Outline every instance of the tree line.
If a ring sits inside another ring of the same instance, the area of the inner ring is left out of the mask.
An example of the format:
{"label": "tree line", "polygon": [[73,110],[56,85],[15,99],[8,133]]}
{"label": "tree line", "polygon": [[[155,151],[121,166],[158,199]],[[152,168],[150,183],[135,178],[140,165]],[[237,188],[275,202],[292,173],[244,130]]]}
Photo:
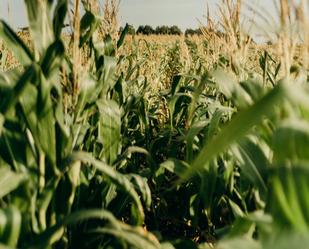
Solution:
{"label": "tree line", "polygon": [[[155,28],[149,25],[140,25],[136,30],[133,25],[129,25],[128,34],[133,35],[137,34],[150,35],[181,35],[184,33],[183,32],[177,25],[169,26],[166,25],[158,26]],[[187,36],[192,35],[201,35],[202,33],[200,29],[192,29],[190,28],[185,30],[184,34]],[[123,29],[123,27],[120,27],[120,33]]]}

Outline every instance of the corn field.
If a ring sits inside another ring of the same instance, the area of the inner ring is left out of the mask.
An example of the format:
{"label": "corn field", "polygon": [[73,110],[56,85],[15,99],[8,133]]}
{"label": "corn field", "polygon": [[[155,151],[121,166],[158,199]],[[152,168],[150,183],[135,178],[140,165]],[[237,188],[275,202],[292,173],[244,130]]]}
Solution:
{"label": "corn field", "polygon": [[70,248],[131,249],[260,249],[309,248],[309,94],[308,79],[309,23],[307,17],[308,1],[279,0],[278,17],[271,35],[273,42],[268,45],[257,44],[243,31],[241,13],[242,1],[222,0],[218,8],[220,19],[217,24],[207,15],[207,25],[202,27],[203,36],[127,36],[128,25],[118,34],[117,1],[112,0],[101,7],[96,1],[38,0],[24,0],[28,16],[28,31],[16,33],[4,20],[0,20],[0,249],[47,249]]}

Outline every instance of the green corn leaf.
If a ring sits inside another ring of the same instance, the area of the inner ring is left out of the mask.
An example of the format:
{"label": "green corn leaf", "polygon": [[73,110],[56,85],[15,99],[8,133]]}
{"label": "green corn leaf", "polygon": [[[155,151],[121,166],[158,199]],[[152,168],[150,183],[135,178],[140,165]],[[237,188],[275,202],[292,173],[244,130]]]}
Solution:
{"label": "green corn leaf", "polygon": [[0,241],[6,245],[10,247],[14,247],[17,246],[18,241],[20,233],[22,220],[22,217],[18,209],[14,207],[4,209],[0,209]]}
{"label": "green corn leaf", "polygon": [[[129,161],[133,154],[139,154],[144,156],[148,165],[153,166],[155,163],[150,153],[145,149],[140,147],[135,146],[131,146],[127,148],[127,149],[122,155],[118,157],[116,162],[114,164],[115,167],[120,168],[124,165]],[[151,170],[148,168],[147,167],[146,172],[150,172],[147,170]],[[143,176],[145,176],[144,174]]]}
{"label": "green corn leaf", "polygon": [[54,11],[53,20],[53,28],[56,39],[59,39],[61,35],[61,32],[63,28],[65,19],[67,14],[68,6],[68,1],[66,0],[58,0]]}
{"label": "green corn leaf", "polygon": [[31,157],[28,150],[27,141],[25,137],[20,135],[22,132],[22,128],[18,127],[16,122],[10,122],[8,117],[8,119],[5,123],[6,128],[4,129],[0,138],[0,156],[4,161],[10,165],[12,169],[19,173],[22,169],[27,157],[27,155]]}
{"label": "green corn leaf", "polygon": [[207,134],[208,139],[210,139],[214,137],[219,131],[220,129],[220,125],[222,121],[222,120],[226,115],[228,112],[232,112],[232,109],[228,110],[227,108],[219,107],[218,109],[217,107],[213,114],[208,127]]}
{"label": "green corn leaf", "polygon": [[108,164],[113,164],[117,158],[121,148],[121,116],[119,107],[115,101],[109,100],[98,100],[97,105],[100,113],[99,134],[99,141],[103,143],[104,157]]}
{"label": "green corn leaf", "polygon": [[134,174],[130,174],[128,177],[130,180],[135,186],[136,190],[142,194],[142,197],[144,201],[147,208],[150,208],[152,200],[151,196],[151,192],[149,187],[147,183],[147,179],[140,176],[141,175]]}
{"label": "green corn leaf", "polygon": [[24,72],[20,72],[20,69],[16,68],[12,69],[11,69],[4,72],[0,72],[0,79],[1,95],[5,96],[5,93],[13,88],[16,84],[18,80]]}
{"label": "green corn leaf", "polygon": [[89,75],[86,75],[82,80],[83,83],[81,84],[77,102],[75,109],[77,119],[84,113],[86,104],[90,103],[94,103],[97,99],[96,91],[97,83],[94,78]]}
{"label": "green corn leaf", "polygon": [[37,61],[43,54],[45,50],[52,43],[54,36],[52,26],[51,15],[50,10],[51,12],[51,7],[48,1],[34,0],[24,0],[27,8],[28,19],[30,28],[30,32],[34,46]]}
{"label": "green corn leaf", "polygon": [[68,176],[70,180],[71,186],[71,191],[68,202],[69,206],[69,210],[71,210],[71,208],[73,205],[76,194],[76,190],[78,186],[80,181],[81,167],[81,163],[80,161],[76,161],[71,165],[68,173]]}
{"label": "green corn leaf", "polygon": [[42,59],[41,66],[42,71],[47,79],[55,70],[59,69],[60,62],[65,52],[65,48],[63,44],[60,40],[57,40],[51,44],[47,49]]}
{"label": "green corn leaf", "polygon": [[112,57],[116,56],[115,55],[115,51],[114,42],[111,36],[108,33],[104,39],[104,55]]}
{"label": "green corn leaf", "polygon": [[83,210],[77,211],[69,215],[62,220],[57,222],[57,224],[47,229],[33,240],[31,244],[36,248],[36,246],[40,248],[45,248],[52,245],[62,237],[65,227],[72,225],[77,224],[84,221],[97,219],[108,220],[109,224],[116,228],[120,228],[120,224],[117,220],[113,215],[113,214],[105,210],[101,209],[89,209],[87,210]]}
{"label": "green corn leaf", "polygon": [[[240,166],[243,170],[243,174],[247,176],[250,180],[253,183],[257,186],[265,193],[267,190],[266,181],[267,183],[266,174],[269,165],[268,161],[264,153],[260,147],[250,139],[245,140],[240,142],[238,146],[237,145],[240,155]],[[233,153],[237,156],[238,153]]]}
{"label": "green corn leaf", "polygon": [[33,65],[29,67],[26,70],[18,80],[16,84],[13,89],[9,92],[9,94],[3,102],[1,103],[0,108],[1,113],[6,114],[11,108],[15,107],[15,105],[19,100],[20,96],[25,92],[26,86],[30,83],[32,79],[35,75],[36,69],[36,67],[37,66]]}
{"label": "green corn leaf", "polygon": [[5,118],[2,114],[1,112],[0,114],[0,137],[2,135],[2,131],[5,120]]}
{"label": "green corn leaf", "polygon": [[270,236],[261,242],[251,239],[245,236],[240,236],[236,238],[230,239],[225,239],[219,243],[215,248],[218,249],[275,249],[288,249],[293,248],[306,249],[309,241],[309,237],[306,235],[297,233],[293,231],[285,232],[278,235]]}
{"label": "green corn leaf", "polygon": [[[110,90],[113,89],[117,82],[117,77],[115,73],[116,72],[117,60],[113,57],[101,55],[99,57],[97,54],[96,65],[97,69],[98,85],[96,88],[96,95],[105,98]],[[101,53],[101,49],[100,51],[96,52],[96,54]]]}
{"label": "green corn leaf", "polygon": [[279,164],[289,161],[295,163],[300,161],[309,160],[309,150],[308,146],[309,142],[309,124],[307,121],[296,119],[291,119],[283,122],[275,131],[273,137],[273,144],[274,158],[275,162]]}
{"label": "green corn leaf", "polygon": [[25,174],[16,173],[6,168],[0,168],[0,199],[16,189],[21,184],[27,179]]}
{"label": "green corn leaf", "polygon": [[[197,245],[198,244],[190,240],[184,239],[177,239],[171,242],[173,246],[172,248],[179,249],[197,249],[201,248]],[[161,248],[164,249],[166,248]],[[167,247],[166,249],[168,249]],[[205,247],[204,249],[206,249]],[[209,249],[208,247],[207,249]]]}
{"label": "green corn leaf", "polygon": [[0,244],[0,249],[13,249],[13,247],[10,247],[1,243]]}
{"label": "green corn leaf", "polygon": [[159,243],[156,238],[152,234],[145,231],[139,227],[131,227],[117,220],[113,215],[113,214],[105,210],[84,210],[78,211],[67,216],[63,221],[59,221],[56,225],[48,229],[43,233],[36,238],[33,244],[40,246],[40,248],[49,246],[59,239],[63,232],[63,229],[67,226],[76,224],[90,220],[98,219],[105,220],[109,223],[106,227],[87,231],[87,233],[94,233],[100,234],[104,233],[113,235],[120,240],[124,240],[129,244],[131,244],[140,248],[144,248],[159,249],[160,247]]}
{"label": "green corn leaf", "polygon": [[279,227],[285,227],[288,229],[292,229],[301,233],[308,233],[309,227],[309,216],[307,211],[308,205],[308,199],[309,189],[308,180],[309,172],[306,165],[295,165],[291,168],[282,166],[280,167],[277,166],[272,172],[270,183],[271,192],[269,198],[271,201],[269,204],[270,211],[274,218],[274,223]]}
{"label": "green corn leaf", "polygon": [[246,107],[251,104],[252,104],[252,96],[250,96],[248,92],[245,91],[237,81],[235,77],[233,77],[233,75],[225,73],[224,71],[220,69],[221,70],[217,69],[213,74],[215,78],[220,91],[229,99],[236,103],[237,106],[242,107]]}
{"label": "green corn leaf", "polygon": [[100,228],[90,231],[90,233],[101,234],[108,234],[112,235],[118,239],[126,241],[127,243],[131,245],[135,248],[144,249],[144,248],[155,249],[160,249],[161,247],[158,241],[152,234],[148,233],[141,228],[135,228],[125,227],[125,229],[121,229],[105,228]]}
{"label": "green corn leaf", "polygon": [[118,41],[117,42],[117,47],[118,49],[122,46],[126,36],[129,30],[129,24],[127,23],[125,27],[121,33],[121,34]]}
{"label": "green corn leaf", "polygon": [[253,126],[258,124],[262,121],[264,117],[269,116],[273,111],[277,103],[279,103],[284,97],[288,96],[288,87],[282,84],[276,87],[267,94],[262,98],[250,107],[243,111],[239,113],[223,128],[219,134],[205,145],[201,150],[198,156],[193,163],[191,168],[185,172],[182,179],[187,179],[195,172],[199,170],[204,168],[209,162],[222,153],[233,144],[237,141],[245,136],[250,130]]}
{"label": "green corn leaf", "polygon": [[241,208],[240,209],[239,205],[234,202],[230,199],[228,199],[228,202],[231,209],[233,213],[234,217],[239,218],[239,217],[242,218],[246,215],[245,214]]}
{"label": "green corn leaf", "polygon": [[47,210],[55,194],[57,186],[58,186],[60,179],[59,177],[53,179],[49,182],[47,183],[42,192],[43,193],[40,193],[37,199],[37,204],[36,202],[37,207],[38,217],[38,222],[40,230],[42,231],[46,230],[47,226],[47,214],[46,216]]}
{"label": "green corn leaf", "polygon": [[76,160],[82,161],[82,162],[91,164],[92,165],[98,170],[101,172],[117,186],[123,190],[129,195],[130,195],[134,202],[137,209],[138,215],[137,213],[138,217],[137,224],[141,224],[143,222],[144,218],[144,214],[143,207],[140,200],[139,196],[135,190],[134,185],[123,175],[119,173],[113,168],[109,166],[103,162],[96,160],[91,156],[87,153],[79,152],[80,153],[75,153],[71,156],[71,160],[75,161]]}
{"label": "green corn leaf", "polygon": [[191,101],[192,97],[190,94],[184,93],[175,93],[177,94],[173,95],[171,99],[169,100],[168,105],[170,116],[170,124],[172,129],[173,129],[175,124],[176,114],[180,112],[180,108],[183,108],[182,104],[184,103],[179,103],[177,107],[177,102],[182,100],[185,104],[187,100],[188,101]]}
{"label": "green corn leaf", "polygon": [[293,248],[302,249],[306,249],[308,248],[309,238],[308,234],[301,234],[294,231],[289,231],[285,232],[280,233],[282,234],[271,236],[262,243],[263,247],[261,248],[266,249],[289,249]]}
{"label": "green corn leaf", "polygon": [[[51,99],[50,90],[51,85],[49,81],[45,78],[42,72],[38,69],[36,73],[37,77],[36,76],[37,83],[40,87],[36,87],[33,85],[28,85],[25,91],[25,94],[21,95],[20,102],[22,109],[22,114],[27,122],[27,126],[31,132],[32,135],[39,150],[44,152],[50,161],[55,167],[56,163],[56,135],[55,126],[56,120],[54,116],[54,107]],[[57,172],[56,168],[53,169]]]}
{"label": "green corn leaf", "polygon": [[199,189],[199,193],[198,197],[202,200],[203,204],[204,207],[209,209],[210,211],[215,199],[215,194],[217,190],[218,192],[218,182],[220,181],[218,175],[218,167],[219,169],[217,162],[214,161],[209,164],[209,169],[204,171],[200,174],[201,182]]}
{"label": "green corn leaf", "polygon": [[79,46],[82,47],[85,43],[89,41],[93,34],[96,30],[98,22],[98,21],[95,15],[89,11],[86,11],[81,20],[80,27],[80,41]]}
{"label": "green corn leaf", "polygon": [[8,49],[13,52],[15,56],[18,60],[21,65],[25,66],[31,64],[34,58],[32,54],[28,48],[12,29],[2,20],[0,20],[0,38],[2,38],[5,42]]}
{"label": "green corn leaf", "polygon": [[239,237],[237,238],[230,239],[228,240],[224,240],[219,243],[216,247],[216,249],[261,249],[263,248],[261,244],[258,242],[250,238],[244,237]]}
{"label": "green corn leaf", "polygon": [[171,88],[171,93],[173,97],[179,90],[182,77],[179,75],[175,76],[174,76],[172,81]]}
{"label": "green corn leaf", "polygon": [[186,133],[186,138],[185,138],[187,143],[186,150],[186,161],[188,162],[192,162],[194,157],[194,154],[198,148],[198,147],[196,144],[197,135],[208,125],[209,121],[208,120],[206,121],[202,121],[194,123],[190,128],[187,134]]}
{"label": "green corn leaf", "polygon": [[103,57],[104,61],[103,73],[102,84],[102,89],[101,96],[106,96],[107,92],[112,89],[113,89],[115,85],[117,82],[117,78],[115,72],[116,72],[117,60],[113,57],[107,56],[105,56]]}
{"label": "green corn leaf", "polygon": [[183,161],[178,160],[174,159],[169,159],[161,164],[160,167],[165,169],[172,173],[177,174],[175,175],[182,176],[190,167],[190,165]]}

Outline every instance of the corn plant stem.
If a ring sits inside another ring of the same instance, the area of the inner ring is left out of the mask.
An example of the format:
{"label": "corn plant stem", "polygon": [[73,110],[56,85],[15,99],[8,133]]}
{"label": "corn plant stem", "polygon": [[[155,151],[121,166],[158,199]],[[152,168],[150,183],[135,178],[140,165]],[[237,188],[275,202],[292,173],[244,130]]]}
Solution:
{"label": "corn plant stem", "polygon": [[78,0],[74,0],[74,9],[73,24],[74,28],[73,39],[73,94],[72,98],[73,100],[73,105],[75,104],[78,93],[79,83],[79,79],[80,59],[79,38],[80,36],[80,16],[79,9],[80,1]]}

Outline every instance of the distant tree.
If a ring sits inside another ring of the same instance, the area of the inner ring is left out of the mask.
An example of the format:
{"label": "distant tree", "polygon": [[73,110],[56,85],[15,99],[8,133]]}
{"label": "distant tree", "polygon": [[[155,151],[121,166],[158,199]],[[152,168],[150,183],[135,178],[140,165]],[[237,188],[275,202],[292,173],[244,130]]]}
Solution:
{"label": "distant tree", "polygon": [[189,36],[194,35],[194,30],[190,28],[188,28],[187,30],[186,28],[185,35],[185,36]]}
{"label": "distant tree", "polygon": [[144,32],[144,27],[145,26],[141,25],[137,28],[136,33],[137,34],[143,34]]}
{"label": "distant tree", "polygon": [[149,25],[144,25],[146,26],[140,25],[142,26],[139,26],[136,32],[138,34],[150,35],[155,33],[155,30]]}
{"label": "distant tree", "polygon": [[140,25],[136,31],[136,34],[140,34],[149,35],[153,34],[160,35],[169,35],[167,34],[176,35],[181,35],[182,33],[181,29],[177,26],[176,25],[170,26],[170,27],[166,25],[158,26],[154,29],[149,25],[144,25],[146,26]]}
{"label": "distant tree", "polygon": [[157,26],[155,29],[155,34],[158,34],[156,35],[161,34],[161,26]]}
{"label": "distant tree", "polygon": [[172,25],[174,26],[171,26],[169,30],[171,31],[169,33],[173,35],[181,35],[182,33],[181,29],[177,26],[176,25]]}
{"label": "distant tree", "polygon": [[155,33],[154,29],[149,25],[145,25],[144,30],[144,34],[146,35],[150,35]]}
{"label": "distant tree", "polygon": [[202,35],[202,32],[200,28],[196,29],[194,29],[188,28],[187,30],[186,28],[185,35],[185,36],[200,35]]}
{"label": "distant tree", "polygon": [[168,26],[164,25],[162,26],[160,26],[156,27],[155,32],[155,34],[160,35],[164,34],[165,35],[170,33],[170,28]]}

